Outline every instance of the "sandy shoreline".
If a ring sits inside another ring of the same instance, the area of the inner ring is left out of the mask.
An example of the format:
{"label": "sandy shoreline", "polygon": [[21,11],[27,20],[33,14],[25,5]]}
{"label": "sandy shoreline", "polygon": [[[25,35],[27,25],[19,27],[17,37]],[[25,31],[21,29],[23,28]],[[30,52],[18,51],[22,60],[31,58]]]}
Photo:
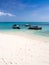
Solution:
{"label": "sandy shoreline", "polygon": [[28,35],[21,33],[20,34],[18,33],[15,35],[10,34],[6,33],[8,34],[2,33],[0,33],[0,65],[12,65],[10,64],[15,65],[49,65],[49,38],[46,38],[38,36],[33,35],[32,37]]}

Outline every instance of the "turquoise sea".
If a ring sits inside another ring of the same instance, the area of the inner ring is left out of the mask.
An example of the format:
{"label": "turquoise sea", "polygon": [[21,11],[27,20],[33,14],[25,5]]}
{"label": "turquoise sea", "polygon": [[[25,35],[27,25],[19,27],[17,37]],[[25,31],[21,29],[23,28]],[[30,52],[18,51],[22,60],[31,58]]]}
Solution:
{"label": "turquoise sea", "polygon": [[[0,32],[9,32],[7,31],[16,32],[20,32],[20,31],[33,34],[44,36],[45,36],[49,37],[49,22],[0,22]],[[29,24],[35,26],[33,25],[37,25],[43,28],[41,29],[43,30],[27,30],[29,29],[24,26],[25,24]],[[14,29],[12,29],[12,26],[15,24],[20,25],[21,30],[20,28],[20,30]]]}

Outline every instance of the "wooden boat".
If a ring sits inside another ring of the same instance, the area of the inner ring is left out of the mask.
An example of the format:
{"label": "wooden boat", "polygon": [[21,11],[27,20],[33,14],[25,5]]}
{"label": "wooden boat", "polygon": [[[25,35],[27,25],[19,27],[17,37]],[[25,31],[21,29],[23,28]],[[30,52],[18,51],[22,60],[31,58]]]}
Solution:
{"label": "wooden boat", "polygon": [[12,27],[14,29],[20,29],[19,25],[14,24]]}
{"label": "wooden boat", "polygon": [[42,27],[34,26],[30,27],[27,29],[34,30],[42,30]]}

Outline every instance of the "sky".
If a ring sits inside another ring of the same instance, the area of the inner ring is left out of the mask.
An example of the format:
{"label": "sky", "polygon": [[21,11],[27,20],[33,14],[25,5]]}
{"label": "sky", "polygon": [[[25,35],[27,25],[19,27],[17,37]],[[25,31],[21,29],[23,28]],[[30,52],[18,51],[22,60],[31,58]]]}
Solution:
{"label": "sky", "polygon": [[49,22],[49,0],[0,0],[0,22]]}

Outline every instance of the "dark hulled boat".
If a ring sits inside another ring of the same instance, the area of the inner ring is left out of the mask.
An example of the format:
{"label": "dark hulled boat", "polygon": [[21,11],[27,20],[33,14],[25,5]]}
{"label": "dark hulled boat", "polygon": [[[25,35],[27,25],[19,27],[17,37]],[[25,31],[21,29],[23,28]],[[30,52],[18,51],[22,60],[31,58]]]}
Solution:
{"label": "dark hulled boat", "polygon": [[34,26],[31,27],[31,26],[27,29],[34,30],[42,30],[42,27]]}
{"label": "dark hulled boat", "polygon": [[20,29],[20,26],[15,24],[11,27],[14,29]]}

